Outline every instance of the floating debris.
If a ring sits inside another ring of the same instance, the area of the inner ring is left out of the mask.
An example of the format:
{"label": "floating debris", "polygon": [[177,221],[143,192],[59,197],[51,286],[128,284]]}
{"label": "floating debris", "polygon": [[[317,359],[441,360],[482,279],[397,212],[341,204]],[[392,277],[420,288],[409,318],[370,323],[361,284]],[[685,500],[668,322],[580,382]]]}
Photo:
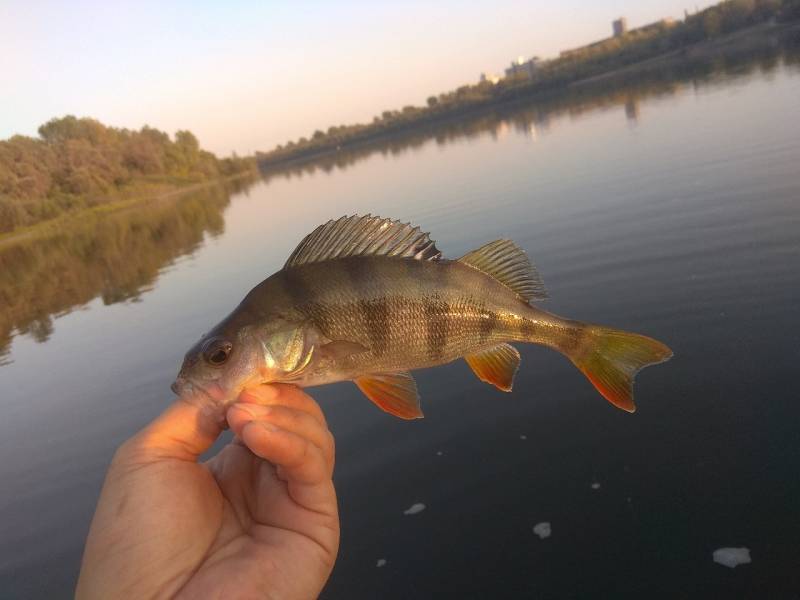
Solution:
{"label": "floating debris", "polygon": [[523,434],[523,435],[518,436],[520,437],[518,438],[522,440],[527,440],[527,436]]}
{"label": "floating debris", "polygon": [[748,564],[752,562],[749,549],[745,547],[725,547],[717,549],[713,553],[713,560],[714,562],[730,568],[734,568],[741,564]]}
{"label": "floating debris", "polygon": [[550,522],[540,522],[533,527],[533,533],[537,535],[540,539],[544,539],[550,537],[551,533],[551,526]]}
{"label": "floating debris", "polygon": [[387,564],[387,560],[383,558],[377,560],[376,567],[379,568],[383,567]]}
{"label": "floating debris", "polygon": [[441,451],[437,451],[436,455],[438,456],[442,456],[443,454],[443,452]]}
{"label": "floating debris", "polygon": [[414,515],[419,513],[426,509],[426,505],[422,503],[416,503],[404,511],[403,515]]}
{"label": "floating debris", "polygon": [[595,481],[591,485],[591,489],[596,490],[600,489],[601,485],[600,483]]}

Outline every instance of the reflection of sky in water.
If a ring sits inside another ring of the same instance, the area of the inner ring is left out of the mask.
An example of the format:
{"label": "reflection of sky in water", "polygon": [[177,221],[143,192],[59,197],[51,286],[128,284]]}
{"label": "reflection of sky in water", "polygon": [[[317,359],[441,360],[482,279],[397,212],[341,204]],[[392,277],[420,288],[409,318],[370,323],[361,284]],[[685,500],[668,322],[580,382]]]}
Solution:
{"label": "reflection of sky in water", "polygon": [[[7,487],[0,499],[0,574],[13,570],[28,589],[42,563],[59,570],[52,578],[69,589],[100,478],[113,447],[169,401],[168,386],[188,345],[235,306],[251,287],[280,267],[299,240],[321,222],[344,214],[369,213],[410,220],[428,229],[446,256],[453,257],[499,236],[514,239],[532,255],[551,293],[547,308],[570,316],[641,330],[675,345],[676,360],[643,376],[644,409],[631,420],[621,420],[561,358],[526,346],[513,398],[497,398],[458,364],[418,374],[427,419],[411,426],[386,420],[349,386],[329,386],[316,391],[340,443],[337,467],[345,525],[363,556],[378,557],[394,537],[399,558],[424,536],[429,552],[467,528],[435,529],[449,518],[466,518],[478,537],[526,535],[515,548],[521,554],[529,547],[532,523],[542,514],[558,524],[558,535],[546,544],[553,546],[588,528],[580,519],[602,509],[610,522],[635,515],[637,524],[620,526],[628,537],[659,525],[638,509],[686,492],[694,480],[674,465],[726,459],[736,463],[737,477],[759,483],[757,464],[768,464],[788,434],[785,389],[771,390],[769,411],[753,408],[765,381],[785,381],[791,348],[784,328],[797,281],[789,266],[798,264],[800,120],[795,118],[800,79],[781,73],[693,91],[638,102],[636,127],[629,126],[624,100],[601,110],[553,116],[531,136],[531,122],[507,116],[478,135],[439,144],[433,139],[398,155],[373,154],[345,169],[269,179],[234,197],[224,213],[225,231],[167,266],[137,301],[106,305],[98,299],[55,320],[53,334],[45,344],[23,335],[13,340],[10,365],[0,368],[0,397],[4,399],[0,451],[25,459],[1,464],[0,477]],[[352,546],[336,570],[349,586],[359,586]],[[502,507],[494,530],[481,529],[486,506]],[[432,508],[413,520],[400,513],[421,498]],[[686,534],[677,557],[691,541],[705,558],[709,550]],[[694,519],[712,512],[700,504],[686,508]],[[52,538],[60,518],[71,523],[66,534]],[[730,498],[721,482],[707,497]],[[660,487],[664,471],[678,480],[671,487]],[[469,559],[455,551],[456,568],[462,572]],[[745,521],[727,504],[732,516],[723,526]],[[594,473],[604,483],[600,493],[592,485]],[[670,536],[680,531],[680,523],[669,521]],[[717,463],[721,478],[732,467]],[[770,355],[769,364],[752,361]],[[754,426],[757,416],[771,421]]]}

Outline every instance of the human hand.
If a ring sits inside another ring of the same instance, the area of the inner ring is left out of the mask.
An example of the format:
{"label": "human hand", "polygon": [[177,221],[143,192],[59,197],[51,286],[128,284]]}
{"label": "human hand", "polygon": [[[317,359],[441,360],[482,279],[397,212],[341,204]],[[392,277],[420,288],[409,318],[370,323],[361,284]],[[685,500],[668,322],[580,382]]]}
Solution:
{"label": "human hand", "polygon": [[333,483],[334,443],[320,408],[308,395],[292,385],[273,384],[246,391],[227,412],[227,421],[237,437],[207,463],[197,463],[198,456],[210,448],[222,429],[197,407],[179,400],[152,423],[121,446],[110,465],[88,537],[76,594],[76,598],[312,598],[318,596],[332,569],[339,545],[339,520]]}

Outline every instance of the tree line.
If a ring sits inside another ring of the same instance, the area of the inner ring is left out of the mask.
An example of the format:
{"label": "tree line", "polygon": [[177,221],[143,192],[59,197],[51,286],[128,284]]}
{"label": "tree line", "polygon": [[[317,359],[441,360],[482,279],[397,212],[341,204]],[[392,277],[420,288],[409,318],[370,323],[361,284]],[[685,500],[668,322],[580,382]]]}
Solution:
{"label": "tree line", "polygon": [[652,58],[687,48],[692,45],[768,21],[785,22],[800,20],[800,0],[726,0],[690,16],[680,22],[661,22],[567,52],[557,58],[543,62],[532,78],[524,76],[506,77],[495,84],[489,81],[468,85],[428,98],[425,106],[406,106],[399,110],[387,110],[374,117],[371,123],[333,126],[324,131],[316,130],[309,136],[281,145],[266,153],[257,153],[256,158],[263,167],[339,150],[345,146],[360,143],[422,125],[442,121],[477,108],[533,95],[555,93],[578,81],[603,74]]}
{"label": "tree line", "polygon": [[67,116],[54,119],[38,128],[38,138],[17,135],[0,142],[0,232],[9,232],[18,228],[54,218],[68,212],[97,206],[144,193],[162,191],[182,185],[228,176],[255,169],[255,159],[233,156],[221,159],[201,148],[196,137],[190,131],[178,131],[173,138],[158,129],[146,126],[137,131],[106,126],[94,119]]}

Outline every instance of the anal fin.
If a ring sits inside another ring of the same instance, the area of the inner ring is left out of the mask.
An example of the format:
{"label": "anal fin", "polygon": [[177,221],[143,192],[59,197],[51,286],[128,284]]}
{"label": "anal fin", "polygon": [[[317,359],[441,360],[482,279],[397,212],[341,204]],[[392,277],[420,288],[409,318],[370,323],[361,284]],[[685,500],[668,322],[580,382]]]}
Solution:
{"label": "anal fin", "polygon": [[406,372],[373,374],[360,377],[354,380],[359,389],[373,402],[384,411],[400,418],[409,420],[423,417],[419,402],[419,397],[415,381],[410,373]]}
{"label": "anal fin", "polygon": [[493,385],[503,391],[508,392],[512,390],[514,376],[519,367],[520,361],[519,352],[511,345],[504,343],[475,354],[465,356],[465,359],[473,371],[480,380]]}

